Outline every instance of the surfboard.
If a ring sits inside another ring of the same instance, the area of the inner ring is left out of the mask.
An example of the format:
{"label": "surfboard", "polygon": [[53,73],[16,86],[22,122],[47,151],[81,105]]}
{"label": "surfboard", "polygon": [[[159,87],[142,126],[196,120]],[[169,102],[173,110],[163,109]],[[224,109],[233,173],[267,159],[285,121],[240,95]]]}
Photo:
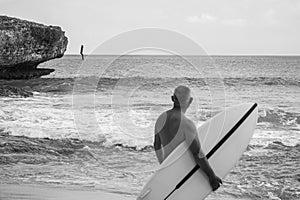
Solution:
{"label": "surfboard", "polygon": [[[202,148],[210,164],[216,175],[223,179],[236,164],[248,145],[256,127],[258,109],[256,103],[248,103],[228,108],[211,118],[198,128],[198,136],[200,140]],[[212,190],[207,177],[195,162],[185,142],[183,142],[167,157],[145,185],[137,198],[139,200],[183,200],[181,199],[197,200],[204,199]]]}

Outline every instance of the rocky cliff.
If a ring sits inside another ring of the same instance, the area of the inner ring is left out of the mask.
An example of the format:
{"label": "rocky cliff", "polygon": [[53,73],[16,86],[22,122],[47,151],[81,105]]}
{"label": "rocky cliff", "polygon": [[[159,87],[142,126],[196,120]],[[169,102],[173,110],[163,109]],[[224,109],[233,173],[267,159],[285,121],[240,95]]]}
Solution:
{"label": "rocky cliff", "polygon": [[5,16],[0,16],[0,79],[26,79],[35,78],[49,74],[54,71],[53,69],[37,68],[40,63],[56,58],[62,57],[67,48],[68,40],[61,28],[57,26],[47,26],[42,24]]}

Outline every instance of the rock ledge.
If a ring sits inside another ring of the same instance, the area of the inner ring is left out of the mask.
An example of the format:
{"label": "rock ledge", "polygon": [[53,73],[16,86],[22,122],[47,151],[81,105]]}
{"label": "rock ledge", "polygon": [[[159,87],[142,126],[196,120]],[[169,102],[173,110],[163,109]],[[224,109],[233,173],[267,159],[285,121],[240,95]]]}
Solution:
{"label": "rock ledge", "polygon": [[47,69],[43,68],[37,69],[38,65],[49,60],[62,57],[67,48],[68,40],[61,28],[57,26],[50,26],[6,16],[0,16],[0,79],[26,79],[35,78],[49,74],[55,70],[51,69]]}

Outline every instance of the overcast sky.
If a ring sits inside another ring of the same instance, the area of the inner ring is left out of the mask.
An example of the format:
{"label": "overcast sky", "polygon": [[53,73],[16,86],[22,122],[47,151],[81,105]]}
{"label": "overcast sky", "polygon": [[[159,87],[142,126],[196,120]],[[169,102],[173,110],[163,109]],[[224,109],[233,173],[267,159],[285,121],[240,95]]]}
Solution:
{"label": "overcast sky", "polygon": [[41,23],[61,26],[69,39],[68,49],[66,53],[71,54],[75,53],[78,54],[81,44],[85,44],[85,52],[90,53],[100,44],[106,40],[117,34],[134,29],[146,27],[152,27],[163,28],[177,31],[189,37],[204,47],[209,54],[263,54],[300,55],[300,0],[208,0],[210,1],[192,0],[178,1],[172,0],[80,0],[0,0],[0,14],[11,16],[34,21]]}

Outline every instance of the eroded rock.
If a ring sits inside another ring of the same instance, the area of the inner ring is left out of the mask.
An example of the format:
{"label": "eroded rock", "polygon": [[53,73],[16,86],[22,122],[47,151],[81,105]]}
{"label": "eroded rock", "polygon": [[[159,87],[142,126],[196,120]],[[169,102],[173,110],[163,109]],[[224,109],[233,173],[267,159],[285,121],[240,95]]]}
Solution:
{"label": "eroded rock", "polygon": [[0,79],[29,79],[38,77],[49,74],[55,69],[37,68],[38,65],[49,60],[62,57],[67,48],[68,40],[61,28],[57,26],[49,26],[37,23],[19,19],[6,16],[0,16]]}

